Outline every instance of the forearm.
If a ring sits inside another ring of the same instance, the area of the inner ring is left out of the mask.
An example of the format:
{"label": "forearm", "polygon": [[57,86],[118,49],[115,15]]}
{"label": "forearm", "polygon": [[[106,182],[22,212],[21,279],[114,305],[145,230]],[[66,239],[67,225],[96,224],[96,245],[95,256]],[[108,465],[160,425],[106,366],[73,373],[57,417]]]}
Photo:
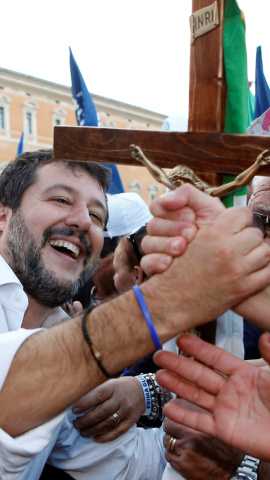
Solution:
{"label": "forearm", "polygon": [[[35,334],[23,343],[16,354],[0,394],[1,428],[11,435],[16,436],[47,421],[65,409],[83,395],[107,379],[98,367],[82,334],[81,317],[77,317],[69,322]],[[151,336],[133,291],[95,309],[88,315],[87,324],[87,329],[94,343],[102,351],[104,365],[110,373],[114,374],[155,349]],[[168,310],[166,323],[164,322],[165,314],[155,301],[151,301],[150,312],[154,319],[157,331],[162,343],[176,334],[174,323],[169,321],[170,316]],[[145,289],[145,301],[149,304],[149,287]]]}
{"label": "forearm", "polygon": [[245,318],[250,321],[263,330],[269,330],[270,326],[267,312],[269,311],[270,305],[270,286],[267,286],[264,290],[250,297],[235,308],[234,307],[234,311]]}

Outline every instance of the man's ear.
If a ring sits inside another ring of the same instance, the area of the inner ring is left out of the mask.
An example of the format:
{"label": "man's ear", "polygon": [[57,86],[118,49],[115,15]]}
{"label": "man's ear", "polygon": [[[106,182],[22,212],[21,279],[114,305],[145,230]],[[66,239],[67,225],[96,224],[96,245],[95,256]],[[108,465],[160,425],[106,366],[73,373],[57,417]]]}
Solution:
{"label": "man's ear", "polygon": [[135,277],[135,283],[136,285],[140,285],[143,281],[144,277],[144,273],[141,267],[140,266],[136,266],[134,267]]}
{"label": "man's ear", "polygon": [[0,202],[0,234],[3,232],[6,227],[8,220],[11,214],[11,209],[8,207],[3,206],[2,202],[1,204]]}

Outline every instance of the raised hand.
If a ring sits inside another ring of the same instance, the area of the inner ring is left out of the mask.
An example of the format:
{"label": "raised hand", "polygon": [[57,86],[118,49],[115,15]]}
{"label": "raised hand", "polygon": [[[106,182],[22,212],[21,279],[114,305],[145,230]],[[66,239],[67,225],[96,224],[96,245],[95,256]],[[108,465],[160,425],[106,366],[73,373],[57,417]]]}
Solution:
{"label": "raised hand", "polygon": [[[155,361],[160,367],[168,369],[157,372],[157,380],[161,385],[194,404],[208,411],[206,412],[194,412],[173,403],[167,404],[164,408],[165,415],[176,422],[204,433],[218,438],[250,455],[269,461],[270,457],[269,443],[270,439],[270,374],[262,369],[255,367],[215,346],[209,344],[195,337],[183,334],[178,340],[179,348],[196,359],[193,360],[167,352],[161,351],[155,354]],[[268,334],[264,334],[260,341],[262,355],[269,363],[270,357],[270,338]]]}

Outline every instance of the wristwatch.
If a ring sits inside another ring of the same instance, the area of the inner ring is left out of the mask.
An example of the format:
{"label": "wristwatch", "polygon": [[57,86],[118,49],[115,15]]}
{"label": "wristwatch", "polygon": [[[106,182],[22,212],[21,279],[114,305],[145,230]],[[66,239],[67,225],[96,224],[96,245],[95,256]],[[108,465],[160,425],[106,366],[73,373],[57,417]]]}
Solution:
{"label": "wristwatch", "polygon": [[245,455],[242,461],[240,466],[239,466],[234,474],[231,478],[230,480],[257,480],[257,472],[260,461],[260,460],[251,456],[247,455]]}

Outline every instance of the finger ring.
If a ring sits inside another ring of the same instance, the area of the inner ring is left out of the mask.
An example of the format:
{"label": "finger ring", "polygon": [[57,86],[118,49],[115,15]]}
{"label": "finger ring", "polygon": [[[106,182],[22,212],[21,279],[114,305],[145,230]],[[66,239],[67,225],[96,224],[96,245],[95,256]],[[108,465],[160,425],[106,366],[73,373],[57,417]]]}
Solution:
{"label": "finger ring", "polygon": [[174,453],[174,449],[176,441],[176,438],[172,437],[169,442],[169,451],[170,453]]}
{"label": "finger ring", "polygon": [[113,413],[112,415],[117,422],[119,424],[121,420],[117,413]]}

